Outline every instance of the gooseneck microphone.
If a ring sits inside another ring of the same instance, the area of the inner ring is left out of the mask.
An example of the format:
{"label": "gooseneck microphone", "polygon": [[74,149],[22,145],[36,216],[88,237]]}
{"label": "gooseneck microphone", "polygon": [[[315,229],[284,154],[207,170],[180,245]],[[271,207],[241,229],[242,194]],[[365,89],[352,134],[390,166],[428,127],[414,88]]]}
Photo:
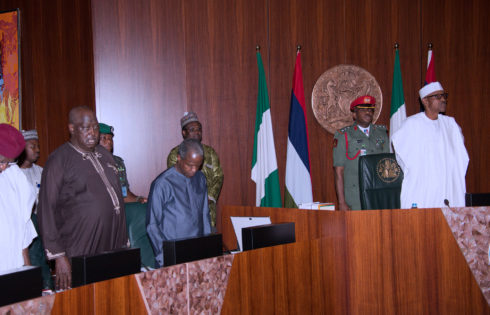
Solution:
{"label": "gooseneck microphone", "polygon": [[450,207],[450,205],[448,200],[446,199],[444,199],[444,203],[449,209]]}

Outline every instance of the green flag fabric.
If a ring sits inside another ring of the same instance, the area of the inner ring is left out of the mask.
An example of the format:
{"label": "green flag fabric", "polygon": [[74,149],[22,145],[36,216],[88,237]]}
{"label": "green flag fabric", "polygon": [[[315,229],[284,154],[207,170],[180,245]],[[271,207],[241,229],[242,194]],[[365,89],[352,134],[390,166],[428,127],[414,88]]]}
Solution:
{"label": "green flag fabric", "polygon": [[257,59],[259,76],[258,93],[253,152],[252,163],[251,178],[256,184],[256,205],[262,207],[282,207],[276,157],[268,93],[264,69],[260,52],[257,52]]}
{"label": "green flag fabric", "polygon": [[392,136],[401,126],[406,119],[406,110],[402,80],[400,63],[399,56],[399,52],[396,48],[394,67],[393,80],[391,100],[390,123],[390,142],[391,140]]}

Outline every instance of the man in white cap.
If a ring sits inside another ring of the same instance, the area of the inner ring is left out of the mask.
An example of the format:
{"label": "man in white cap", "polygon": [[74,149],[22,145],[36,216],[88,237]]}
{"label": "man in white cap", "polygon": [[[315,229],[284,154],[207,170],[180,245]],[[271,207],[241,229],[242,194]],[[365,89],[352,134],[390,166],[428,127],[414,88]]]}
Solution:
{"label": "man in white cap", "polygon": [[[25,148],[24,150],[17,160],[17,164],[26,177],[36,195],[36,201],[34,205],[34,210],[31,216],[32,223],[34,224],[36,231],[39,235],[39,228],[37,214],[37,205],[43,168],[36,163],[40,156],[40,151],[38,134],[36,130],[32,129],[33,130],[22,130],[21,132],[25,141]],[[41,267],[43,282],[43,288],[50,291],[53,287],[53,280],[52,282],[50,267],[48,266],[44,248],[41,239],[37,236],[29,247],[29,257],[32,265]]]}
{"label": "man in white cap", "polygon": [[[212,147],[202,143],[204,151],[204,159],[201,171],[205,176],[207,184],[208,200],[209,210],[211,221],[211,225],[215,230],[216,226],[216,207],[218,199],[223,183],[224,175],[220,163],[218,155]],[[183,117],[181,119],[181,126],[183,139],[195,139],[201,142],[202,140],[202,126],[195,112],[185,112]],[[180,146],[177,146],[171,150],[167,158],[167,169],[177,164],[178,150]]]}
{"label": "man in white cap", "polygon": [[440,115],[446,111],[448,95],[439,82],[432,82],[418,91],[425,111],[409,117],[398,131],[393,135],[392,140],[397,160],[404,172],[401,194],[401,208],[409,208],[415,203],[419,208],[442,207],[447,203],[451,206],[465,206],[465,177],[469,159],[464,143],[464,139],[461,129],[452,116]]}
{"label": "man in white cap", "polygon": [[22,130],[21,132],[24,138],[26,144],[23,152],[19,158],[17,162],[21,170],[26,176],[29,181],[33,187],[38,196],[41,181],[42,167],[36,164],[37,160],[39,159],[40,153],[39,141],[38,134],[36,130]]}

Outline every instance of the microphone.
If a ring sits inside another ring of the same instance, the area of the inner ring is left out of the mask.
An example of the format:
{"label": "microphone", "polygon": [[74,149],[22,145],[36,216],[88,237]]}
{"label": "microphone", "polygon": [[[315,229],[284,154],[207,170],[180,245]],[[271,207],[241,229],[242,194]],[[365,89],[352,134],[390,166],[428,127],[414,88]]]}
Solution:
{"label": "microphone", "polygon": [[444,199],[444,203],[449,209],[450,207],[450,205],[448,200],[446,199]]}

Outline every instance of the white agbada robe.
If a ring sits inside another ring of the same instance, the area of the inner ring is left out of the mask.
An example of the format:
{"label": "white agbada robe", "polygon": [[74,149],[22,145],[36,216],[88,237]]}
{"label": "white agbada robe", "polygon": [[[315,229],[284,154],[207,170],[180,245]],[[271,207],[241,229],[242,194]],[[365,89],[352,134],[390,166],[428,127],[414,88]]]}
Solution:
{"label": "white agbada robe", "polygon": [[28,247],[37,234],[31,220],[31,213],[36,196],[33,188],[17,165],[12,165],[0,173],[0,253],[1,257],[0,262],[0,271],[4,271],[9,269],[18,268],[24,265],[22,250]]}
{"label": "white agbada robe", "polygon": [[[29,168],[20,168],[21,172],[22,171],[33,188],[35,192],[36,196],[36,205],[37,205],[39,198],[40,185],[41,181],[42,174],[43,168],[39,166],[36,164],[31,164],[33,165]],[[35,209],[36,214],[37,213],[37,209]]]}
{"label": "white agbada robe", "polygon": [[452,117],[439,114],[436,120],[429,119],[423,111],[408,118],[397,132],[393,135],[392,140],[398,162],[404,173],[401,192],[401,208],[410,208],[414,202],[420,208],[445,207],[444,200],[448,200],[451,207],[458,207],[465,206],[465,177],[469,160],[468,154],[464,144],[464,140],[461,129]]}

